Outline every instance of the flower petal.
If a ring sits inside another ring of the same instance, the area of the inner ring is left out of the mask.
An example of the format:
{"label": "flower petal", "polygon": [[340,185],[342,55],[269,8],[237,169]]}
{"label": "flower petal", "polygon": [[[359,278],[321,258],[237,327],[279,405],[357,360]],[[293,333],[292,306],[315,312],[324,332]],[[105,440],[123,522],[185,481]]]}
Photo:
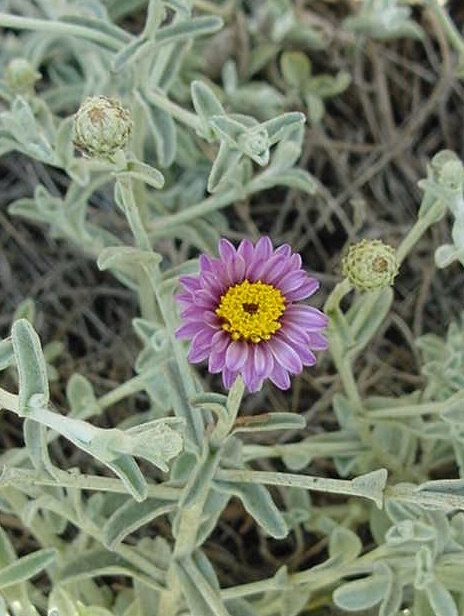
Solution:
{"label": "flower petal", "polygon": [[175,334],[176,338],[183,339],[191,339],[197,334],[205,328],[204,324],[200,321],[190,321],[185,323],[176,330]]}
{"label": "flower petal", "polygon": [[327,349],[329,345],[329,341],[323,336],[317,333],[315,333],[311,332],[310,334],[309,332],[310,339],[310,343],[311,347],[315,350],[323,350]]}
{"label": "flower petal", "polygon": [[255,255],[262,259],[266,260],[269,259],[273,252],[273,248],[271,240],[268,236],[262,236],[258,241],[255,246]]}
{"label": "flower petal", "polygon": [[286,309],[282,318],[282,322],[290,321],[295,325],[303,328],[307,331],[318,331],[324,328],[328,322],[328,317],[319,310],[311,306],[299,305],[289,305]]}
{"label": "flower petal", "polygon": [[272,353],[267,344],[266,343],[255,344],[253,349],[254,355],[253,361],[255,368],[257,374],[267,379],[274,366],[274,361]]}
{"label": "flower petal", "polygon": [[223,381],[225,388],[230,389],[232,386],[236,378],[238,373],[230,370],[226,368],[223,369],[222,375]]}
{"label": "flower petal", "polygon": [[227,348],[225,356],[225,364],[227,369],[238,372],[243,366],[247,360],[249,347],[248,343],[241,341],[232,341]]}
{"label": "flower petal", "polygon": [[195,336],[192,341],[188,357],[189,361],[193,363],[197,363],[207,358],[209,354],[211,347],[212,340],[215,333],[215,331],[210,328],[205,328],[198,332]]}
{"label": "flower petal", "polygon": [[230,342],[230,337],[222,330],[215,333],[211,342],[211,350],[208,362],[208,371],[214,374],[221,371],[225,365],[225,360],[226,350]]}
{"label": "flower petal", "polygon": [[300,286],[285,294],[288,301],[294,302],[309,298],[311,296],[316,292],[319,287],[319,283],[316,279],[307,277],[302,282]]}
{"label": "flower petal", "polygon": [[300,358],[297,352],[292,347],[279,337],[274,336],[268,343],[274,357],[275,363],[278,363],[291,373],[296,374],[302,371],[303,366]]}
{"label": "flower petal", "polygon": [[222,260],[226,262],[234,258],[236,254],[236,250],[232,243],[228,239],[222,238],[219,242],[218,249],[219,247],[219,253]]}
{"label": "flower petal", "polygon": [[247,239],[243,239],[240,243],[237,250],[237,254],[241,256],[247,264],[251,262],[253,258],[254,254],[254,248],[252,243]]}
{"label": "flower petal", "polygon": [[269,377],[271,381],[278,387],[283,390],[289,389],[290,385],[290,378],[288,373],[283,367],[276,363],[275,362],[274,368],[272,372]]}

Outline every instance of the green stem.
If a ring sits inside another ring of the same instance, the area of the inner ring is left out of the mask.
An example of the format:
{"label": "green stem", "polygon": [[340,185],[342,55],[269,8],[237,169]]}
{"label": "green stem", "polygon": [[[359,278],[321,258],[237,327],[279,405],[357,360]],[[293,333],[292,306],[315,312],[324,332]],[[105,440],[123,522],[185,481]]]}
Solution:
{"label": "green stem", "polygon": [[[139,209],[134,196],[132,179],[124,177],[118,177],[117,180],[120,191],[121,203],[125,215],[130,227],[135,240],[136,246],[143,251],[152,252],[152,246],[144,227]],[[143,318],[152,321],[156,319],[156,312],[153,295],[151,292],[149,283],[147,285],[146,274],[143,270],[137,275],[137,285],[140,307]]]}
{"label": "green stem", "polygon": [[123,44],[115,37],[103,33],[96,29],[91,29],[83,26],[57,21],[23,17],[0,12],[0,27],[24,30],[29,30],[37,32],[47,32],[60,35],[66,37],[78,37],[98,43],[114,51],[119,51]]}
{"label": "green stem", "polygon": [[447,37],[449,42],[458,54],[464,56],[464,41],[448,14],[444,6],[442,6],[438,0],[428,0],[429,7],[439,22],[442,27],[444,32]]}
{"label": "green stem", "polygon": [[421,404],[399,406],[399,407],[372,409],[367,412],[366,417],[367,421],[374,421],[378,419],[388,419],[408,417],[418,417],[424,415],[439,415],[449,408],[457,402],[461,402],[464,397],[464,391],[462,390],[445,400],[440,402],[425,402]]}
{"label": "green stem", "polygon": [[142,250],[152,252],[152,246],[143,225],[139,210],[134,196],[132,182],[130,178],[125,178],[119,177],[117,180],[120,190],[120,194],[124,213],[127,219],[136,243],[136,246]]}
{"label": "green stem", "polygon": [[147,89],[145,92],[146,97],[156,106],[168,112],[172,118],[176,119],[198,133],[200,131],[202,126],[200,121],[196,114],[185,109],[172,101],[166,96],[162,90],[155,88],[151,89]]}
{"label": "green stem", "polygon": [[[352,563],[335,566],[325,569],[315,570],[312,568],[288,575],[288,584],[290,588],[305,584],[309,585],[314,593],[315,592],[338,581],[347,576],[357,573],[364,573],[371,568],[371,565],[384,559],[388,554],[388,549],[385,544],[361,556]],[[282,592],[282,589],[275,577],[272,577],[261,581],[253,582],[232,587],[220,591],[222,599],[226,600],[274,591]]]}
{"label": "green stem", "polygon": [[152,289],[157,301],[159,309],[163,318],[177,364],[182,381],[184,385],[187,396],[190,399],[195,394],[196,390],[190,365],[180,342],[175,336],[176,325],[174,321],[174,312],[171,305],[167,306],[163,295],[161,291],[162,281],[161,273],[158,265],[150,263],[143,265]]}
{"label": "green stem", "polygon": [[19,415],[19,396],[15,394],[11,394],[2,388],[0,388],[0,409],[4,408],[13,412]]}
{"label": "green stem", "polygon": [[442,208],[441,201],[436,201],[427,211],[424,215],[418,218],[416,222],[396,250],[396,257],[399,267],[406,257],[421,237],[430,226],[437,221],[437,210]]}
{"label": "green stem", "polygon": [[[22,488],[37,486],[57,486],[75,489],[114,493],[127,495],[127,489],[119,479],[98,476],[73,474],[56,468],[54,471],[55,478],[35,472],[28,469],[5,467],[2,474],[0,483],[1,487],[8,486]],[[169,500],[176,501],[180,498],[181,488],[174,487],[161,484],[152,484],[148,486],[147,497],[160,498],[164,500]]]}
{"label": "green stem", "polygon": [[325,303],[324,308],[324,312],[329,313],[339,309],[340,303],[343,298],[352,290],[352,286],[347,277],[337,284],[329,295]]}
{"label": "green stem", "polygon": [[232,430],[239,411],[245,388],[244,382],[241,376],[238,375],[229,392],[227,403],[227,414],[219,417],[216,427],[211,437],[212,444],[217,447],[221,446],[229,435]]}
{"label": "green stem", "polygon": [[139,375],[133,377],[106,394],[97,399],[97,403],[99,408],[103,410],[115,404],[121,400],[145,389],[147,380],[159,370],[159,366],[157,366],[151,370],[146,371]]}
{"label": "green stem", "polygon": [[163,236],[169,230],[179,225],[184,224],[205,216],[210,213],[230,205],[243,196],[243,192],[235,188],[211,196],[204,200],[181,211],[174,214],[164,216],[156,220],[151,226],[148,233],[156,237]]}
{"label": "green stem", "polygon": [[[313,437],[310,437],[298,443],[271,445],[257,445],[247,444],[243,445],[242,456],[244,462],[248,462],[257,459],[265,458],[268,459],[285,457],[287,454],[298,453],[311,459],[326,457],[331,458],[338,455],[359,455],[362,449],[358,440],[341,440],[338,442],[329,442],[325,443],[315,442],[311,442]],[[315,437],[317,439],[319,435]]]}
{"label": "green stem", "polygon": [[383,503],[383,495],[387,474],[386,469],[381,469],[356,478],[352,480],[344,480],[322,477],[316,477],[287,473],[260,471],[253,471],[244,469],[232,470],[223,470],[216,471],[216,478],[223,481],[234,482],[240,482],[301,488],[313,491],[363,497],[374,501],[380,509]]}

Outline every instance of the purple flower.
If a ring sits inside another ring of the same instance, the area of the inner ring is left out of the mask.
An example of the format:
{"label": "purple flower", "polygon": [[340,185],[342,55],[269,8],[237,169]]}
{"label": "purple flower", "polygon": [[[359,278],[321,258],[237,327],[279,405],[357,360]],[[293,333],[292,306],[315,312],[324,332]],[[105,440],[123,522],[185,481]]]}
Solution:
{"label": "purple flower", "polygon": [[290,374],[299,374],[305,366],[314,365],[317,359],[312,351],[326,349],[328,342],[321,334],[329,319],[317,308],[296,303],[311,296],[319,288],[319,283],[301,268],[301,257],[285,244],[274,250],[270,238],[264,236],[254,245],[245,238],[236,249],[226,238],[219,241],[219,258],[212,258],[204,254],[200,256],[200,274],[180,277],[183,290],[175,297],[181,307],[183,324],[176,332],[177,337],[192,340],[188,358],[190,362],[195,363],[208,359],[208,368],[211,373],[221,373],[225,387],[229,389],[239,373],[249,390],[256,391],[261,388],[264,380],[268,378],[280,389],[288,389],[290,385]]}

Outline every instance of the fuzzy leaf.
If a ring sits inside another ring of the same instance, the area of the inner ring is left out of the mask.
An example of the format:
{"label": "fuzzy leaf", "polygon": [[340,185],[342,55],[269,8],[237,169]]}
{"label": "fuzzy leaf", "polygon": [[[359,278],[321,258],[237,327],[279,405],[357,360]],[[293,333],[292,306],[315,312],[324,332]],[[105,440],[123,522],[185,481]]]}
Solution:
{"label": "fuzzy leaf", "polygon": [[41,572],[55,561],[56,555],[55,549],[50,548],[36,551],[31,554],[20,558],[11,564],[4,567],[0,572],[0,589],[28,580]]}
{"label": "fuzzy leaf", "polygon": [[383,598],[387,594],[391,576],[378,574],[375,574],[366,578],[347,583],[336,589],[333,595],[333,599],[336,605],[340,608],[349,611],[355,611],[366,610],[378,604]]}
{"label": "fuzzy leaf", "polygon": [[135,502],[132,500],[128,500],[111,515],[104,525],[102,531],[102,539],[105,545],[112,550],[128,535],[138,529],[142,526],[149,523],[157,517],[173,511],[177,508],[177,503],[172,501],[168,501],[157,498],[148,498],[142,503]]}
{"label": "fuzzy leaf", "polygon": [[31,405],[47,406],[49,402],[49,393],[46,364],[39,338],[32,326],[26,319],[20,319],[13,324],[12,331],[12,340],[17,368],[19,376],[19,411],[22,415],[26,415]]}
{"label": "fuzzy leaf", "polygon": [[273,537],[280,539],[285,537],[288,533],[288,527],[282,515],[274,503],[267,489],[261,485],[254,485],[246,483],[233,482],[229,482],[214,480],[213,484],[218,490],[238,497],[242,502],[246,510],[267,533]]}

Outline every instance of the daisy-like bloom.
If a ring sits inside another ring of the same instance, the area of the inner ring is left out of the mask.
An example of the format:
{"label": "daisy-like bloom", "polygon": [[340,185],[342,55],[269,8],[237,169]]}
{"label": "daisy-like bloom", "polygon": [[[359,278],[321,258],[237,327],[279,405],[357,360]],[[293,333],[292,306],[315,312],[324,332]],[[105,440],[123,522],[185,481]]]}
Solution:
{"label": "daisy-like bloom", "polygon": [[311,296],[319,288],[319,283],[301,268],[302,263],[300,255],[292,252],[289,245],[285,244],[274,250],[270,239],[264,236],[254,245],[245,238],[236,249],[226,238],[219,241],[219,258],[213,258],[204,254],[200,255],[200,274],[180,277],[183,290],[175,297],[181,307],[182,326],[176,332],[177,337],[192,340],[188,358],[193,364],[208,359],[209,373],[222,373],[224,387],[230,388],[237,376],[241,375],[247,388],[252,392],[261,389],[264,380],[269,378],[277,387],[287,390],[290,386],[290,374],[299,374],[305,366],[315,365],[316,359],[313,351],[325,349],[328,343],[321,333],[327,324],[328,318],[316,308],[296,303]]}

